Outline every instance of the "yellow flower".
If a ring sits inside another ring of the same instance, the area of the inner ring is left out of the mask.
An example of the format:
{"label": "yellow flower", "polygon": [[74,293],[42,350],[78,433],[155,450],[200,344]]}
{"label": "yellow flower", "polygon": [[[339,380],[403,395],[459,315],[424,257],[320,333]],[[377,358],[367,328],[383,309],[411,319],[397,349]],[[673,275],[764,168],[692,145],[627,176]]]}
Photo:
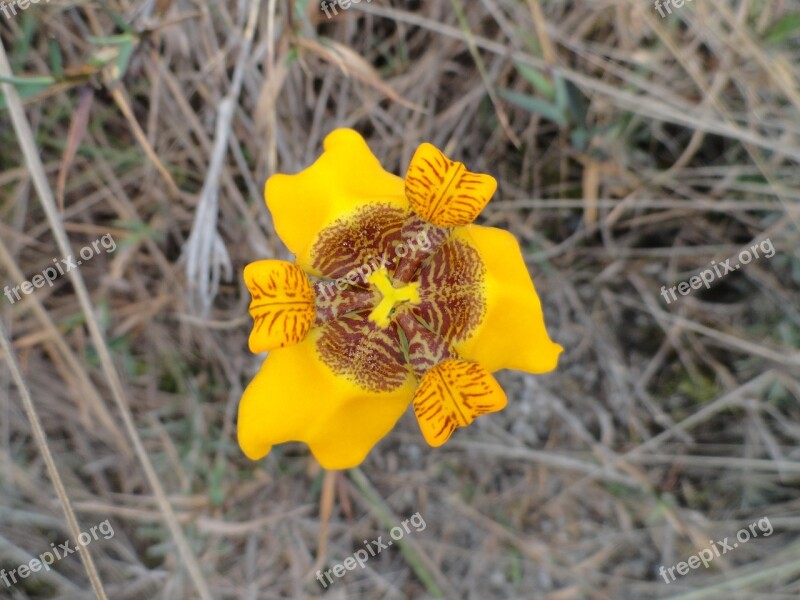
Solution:
{"label": "yellow flower", "polygon": [[414,156],[404,180],[385,171],[356,131],[338,128],[324,140],[325,151],[313,165],[296,175],[276,174],[266,182],[265,197],[279,236],[296,258],[296,264],[271,259],[248,264],[243,276],[252,296],[250,311],[255,321],[249,344],[254,353],[270,351],[262,367],[245,391],[239,407],[238,436],[242,451],[253,460],[264,457],[275,443],[304,441],[324,468],[341,469],[357,466],[412,403],[422,432],[429,445],[441,446],[457,428],[469,425],[477,416],[504,408],[507,397],[491,373],[505,367],[539,374],[555,369],[561,347],[549,340],[540,303],[514,236],[505,231],[471,224],[497,189],[493,177],[469,172],[462,163],[453,162],[431,144],[422,144]]}

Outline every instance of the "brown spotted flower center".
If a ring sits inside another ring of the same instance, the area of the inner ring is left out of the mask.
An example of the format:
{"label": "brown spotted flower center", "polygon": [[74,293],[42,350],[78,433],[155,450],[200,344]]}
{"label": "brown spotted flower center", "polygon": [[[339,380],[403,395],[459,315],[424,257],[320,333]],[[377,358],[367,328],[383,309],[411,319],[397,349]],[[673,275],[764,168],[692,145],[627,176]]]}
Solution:
{"label": "brown spotted flower center", "polygon": [[457,358],[452,345],[467,338],[484,317],[487,307],[483,283],[486,269],[476,250],[463,241],[451,236],[451,229],[438,227],[425,222],[414,213],[386,204],[370,204],[348,218],[335,222],[322,233],[311,251],[312,267],[321,274],[314,286],[316,301],[316,349],[322,361],[338,375],[349,379],[364,389],[372,392],[392,390],[402,385],[411,373],[420,378],[432,367],[449,358]]}

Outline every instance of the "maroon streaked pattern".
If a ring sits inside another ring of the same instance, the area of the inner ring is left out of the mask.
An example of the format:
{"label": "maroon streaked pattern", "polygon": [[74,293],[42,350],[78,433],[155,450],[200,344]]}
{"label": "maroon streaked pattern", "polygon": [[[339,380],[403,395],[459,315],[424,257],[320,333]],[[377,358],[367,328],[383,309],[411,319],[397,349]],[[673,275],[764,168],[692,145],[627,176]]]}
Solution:
{"label": "maroon streaked pattern", "polygon": [[421,377],[429,370],[444,360],[458,357],[449,342],[426,327],[417,317],[415,307],[404,307],[397,311],[396,322],[402,330],[407,342],[407,359],[417,377]]}
{"label": "maroon streaked pattern", "polygon": [[[322,231],[311,252],[311,266],[316,269],[325,277],[336,279],[344,277],[355,269],[379,266],[382,257],[395,260],[394,247],[401,239],[401,229],[410,214],[410,210],[403,210],[387,203],[366,205],[346,219],[340,219]],[[359,287],[367,287],[359,278]]]}
{"label": "maroon streaked pattern", "polygon": [[[420,268],[428,258],[436,253],[439,248],[447,239],[450,235],[452,229],[438,227],[427,222],[416,214],[412,214],[403,225],[401,232],[401,239],[407,248],[410,243],[414,243],[414,251],[399,259],[394,276],[395,280],[402,283],[408,283],[414,280]],[[420,240],[427,242],[428,248],[424,247],[420,244]]]}
{"label": "maroon streaked pattern", "polygon": [[297,343],[303,340],[315,319],[314,293],[306,275],[300,268],[293,264],[281,261],[258,261],[247,266],[244,272],[244,280],[252,298],[249,311],[254,321],[254,325],[250,338],[251,351],[260,352]]}
{"label": "maroon streaked pattern", "polygon": [[426,441],[432,446],[442,446],[457,428],[467,426],[473,422],[478,416],[500,410],[505,407],[507,401],[505,394],[493,376],[479,364],[462,360],[446,360],[427,372],[421,381],[413,401],[414,410]]}
{"label": "maroon streaked pattern", "polygon": [[368,319],[370,309],[350,314],[320,326],[321,332],[316,344],[320,357],[337,375],[348,378],[364,389],[371,392],[386,392],[401,386],[406,380],[409,374],[401,348],[400,340],[395,326],[381,328]]}
{"label": "maroon streaked pattern", "polygon": [[315,324],[317,325],[340,318],[350,313],[366,309],[370,310],[380,302],[380,294],[374,290],[349,289],[339,290],[332,281],[319,281],[313,284],[316,306],[316,315]]}
{"label": "maroon streaked pattern", "polygon": [[[311,253],[313,265],[328,277],[314,283],[316,324],[319,328],[315,343],[320,359],[335,373],[371,392],[389,391],[403,385],[410,372],[420,379],[444,361],[458,359],[452,344],[466,339],[487,313],[483,281],[486,270],[477,252],[465,241],[450,238],[451,229],[432,225],[412,211],[405,211],[387,204],[367,205],[348,218],[339,220],[321,234]],[[384,265],[395,288],[418,281],[420,304],[403,303],[395,307],[388,327],[384,328],[369,320],[369,315],[382,299],[380,291],[366,282],[366,277]],[[399,258],[397,249],[402,243],[407,255]],[[355,283],[343,279],[349,274],[355,274]],[[405,342],[401,343],[400,330]]]}
{"label": "maroon streaked pattern", "polygon": [[419,292],[421,303],[415,308],[416,314],[440,336],[452,342],[463,341],[482,320],[486,311],[486,300],[483,284],[486,270],[477,251],[462,240],[451,239],[440,247],[438,251],[421,270]]}

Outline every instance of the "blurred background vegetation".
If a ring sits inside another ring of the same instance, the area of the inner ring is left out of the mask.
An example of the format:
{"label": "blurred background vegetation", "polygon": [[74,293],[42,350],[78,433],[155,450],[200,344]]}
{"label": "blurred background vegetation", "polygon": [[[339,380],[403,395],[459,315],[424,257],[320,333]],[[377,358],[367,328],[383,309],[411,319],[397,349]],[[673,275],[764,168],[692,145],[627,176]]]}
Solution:
{"label": "blurred background vegetation", "polygon": [[[795,0],[692,0],[665,17],[647,0],[364,0],[329,18],[316,1],[52,0],[0,16],[0,286],[20,284],[63,256],[66,237],[72,253],[110,232],[118,246],[14,304],[0,298],[0,315],[10,333],[17,364],[77,523],[68,526],[23,391],[12,378],[7,350],[0,373],[0,568],[10,570],[108,518],[116,535],[89,544],[90,564],[73,555],[9,588],[0,583],[0,598],[93,598],[100,584],[112,599],[523,598],[552,600],[678,598],[800,598],[800,4]],[[326,477],[302,444],[284,444],[258,464],[243,458],[235,440],[235,411],[241,392],[262,361],[247,351],[249,297],[239,275],[246,262],[286,255],[263,204],[262,185],[270,173],[300,171],[319,155],[324,135],[340,126],[358,128],[387,169],[402,175],[417,144],[428,140],[477,171],[492,172],[501,184],[480,222],[511,230],[520,241],[543,303],[551,336],[566,348],[557,372],[539,377],[501,371],[510,406],[458,433],[440,450],[426,447],[410,411],[358,470]],[[428,526],[323,590],[314,576],[418,511]],[[657,573],[766,516],[775,529],[667,585]],[[660,292],[768,238],[776,252],[668,305]]]}

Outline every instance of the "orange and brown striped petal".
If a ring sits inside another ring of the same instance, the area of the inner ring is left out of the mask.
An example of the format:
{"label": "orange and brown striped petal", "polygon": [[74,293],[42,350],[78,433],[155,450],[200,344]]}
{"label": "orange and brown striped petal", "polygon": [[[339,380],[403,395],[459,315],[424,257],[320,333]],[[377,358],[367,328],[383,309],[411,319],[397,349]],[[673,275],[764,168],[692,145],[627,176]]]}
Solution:
{"label": "orange and brown striped petal", "polygon": [[434,146],[428,143],[422,143],[414,154],[405,179],[405,188],[406,196],[415,212],[427,221],[439,227],[449,227],[467,225],[477,217],[489,201],[497,188],[497,181],[490,175],[470,172],[463,163],[452,161]]}
{"label": "orange and brown striped petal", "polygon": [[491,373],[477,363],[456,359],[449,359],[439,364],[424,375],[416,392],[413,401],[414,410],[423,435],[430,446],[437,447],[445,443],[457,428],[470,425],[478,416],[501,410],[506,406],[507,400],[505,393]]}
{"label": "orange and brown striped petal", "polygon": [[244,270],[244,279],[252,298],[249,311],[254,321],[254,325],[249,340],[250,349],[254,354],[298,343],[305,338],[315,318],[315,301],[313,289],[305,273],[297,266],[288,262],[276,260],[264,260],[249,264]]}

